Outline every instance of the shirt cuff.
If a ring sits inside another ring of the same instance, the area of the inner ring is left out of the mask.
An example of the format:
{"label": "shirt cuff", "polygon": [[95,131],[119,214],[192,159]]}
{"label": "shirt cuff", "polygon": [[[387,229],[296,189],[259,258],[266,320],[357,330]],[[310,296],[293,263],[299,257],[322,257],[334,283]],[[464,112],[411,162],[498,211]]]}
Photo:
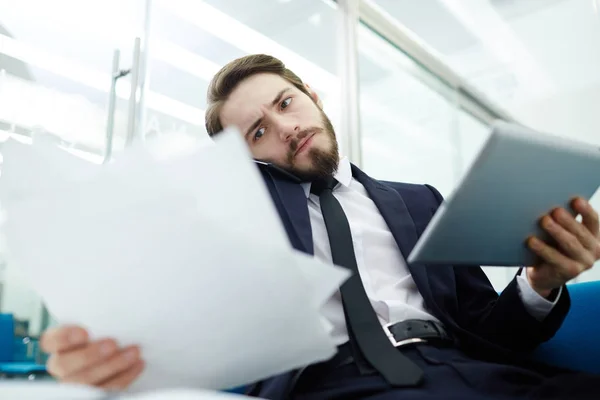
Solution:
{"label": "shirt cuff", "polygon": [[526,276],[524,276],[526,270],[524,267],[520,274],[516,276],[519,294],[524,305],[529,314],[537,320],[542,321],[552,310],[554,306],[558,301],[562,293],[562,288],[561,286],[553,302],[543,297],[532,288]]}

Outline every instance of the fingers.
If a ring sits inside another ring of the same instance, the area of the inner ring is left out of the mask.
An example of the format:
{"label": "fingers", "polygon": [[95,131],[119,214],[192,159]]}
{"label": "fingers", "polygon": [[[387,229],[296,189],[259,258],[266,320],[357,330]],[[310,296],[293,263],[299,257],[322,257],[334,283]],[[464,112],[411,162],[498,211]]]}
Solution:
{"label": "fingers", "polygon": [[116,342],[110,339],[104,339],[90,344],[79,349],[68,352],[59,353],[55,353],[48,359],[47,368],[52,375],[63,379],[101,363],[116,353],[118,349]]}
{"label": "fingers", "polygon": [[132,365],[129,369],[118,375],[102,383],[98,386],[106,390],[120,390],[128,386],[142,373],[145,366],[143,360],[139,360]]}
{"label": "fingers", "polygon": [[116,381],[118,383],[121,375],[126,374],[134,365],[140,361],[140,349],[136,346],[131,346],[120,351],[112,355],[111,357],[100,363],[65,377],[62,381],[68,383],[82,383],[96,386],[106,382]]}
{"label": "fingers", "polygon": [[41,339],[41,346],[44,351],[51,354],[47,364],[48,373],[62,382],[97,386],[107,389],[124,389],[142,373],[144,364],[140,357],[140,350],[136,345],[120,350],[116,342],[111,339],[105,339],[90,343],[88,334],[84,329],[74,326],[63,326],[56,328],[50,329],[44,333]]}
{"label": "fingers", "polygon": [[564,209],[560,208],[553,211],[551,215],[555,222],[574,235],[585,248],[593,252],[596,248],[598,244],[597,238],[588,230],[586,226],[579,222],[568,212]]}
{"label": "fingers", "polygon": [[528,245],[531,250],[544,260],[544,263],[554,266],[554,274],[556,274],[559,281],[566,282],[580,274],[582,272],[589,268],[583,264],[566,256],[556,249],[548,245],[539,239],[532,237],[528,239]]}
{"label": "fingers", "polygon": [[75,326],[60,326],[62,327],[51,328],[46,331],[42,336],[40,343],[43,351],[47,353],[57,353],[77,348],[86,344],[89,340],[89,336],[85,329]]}
{"label": "fingers", "polygon": [[549,245],[534,237],[528,238],[528,247],[540,257],[542,262],[535,267],[528,269],[528,277],[532,286],[545,290],[558,287],[586,270],[591,268],[596,261],[600,259],[600,238],[598,214],[583,198],[576,198],[572,203],[573,210],[583,216],[581,224],[569,212],[562,208],[556,209],[541,219],[540,224],[557,243],[554,247]]}
{"label": "fingers", "polygon": [[582,218],[582,223],[591,233],[596,239],[600,239],[600,219],[598,214],[587,201],[582,198],[576,198],[572,204],[574,210],[581,214]]}
{"label": "fingers", "polygon": [[[577,262],[581,263],[587,267],[591,267],[596,260],[590,250],[585,247],[582,242],[577,236],[566,229],[554,220],[551,216],[547,215],[542,218],[541,225],[556,241],[560,247],[568,257]],[[578,228],[569,226],[572,230],[578,231]],[[566,225],[573,225],[570,220]],[[588,241],[593,241],[593,238],[588,238]],[[570,216],[577,225],[578,223]],[[568,220],[565,216],[563,219]],[[591,236],[588,231],[587,235]],[[562,214],[560,211],[558,214]],[[563,209],[562,211],[566,213]]]}

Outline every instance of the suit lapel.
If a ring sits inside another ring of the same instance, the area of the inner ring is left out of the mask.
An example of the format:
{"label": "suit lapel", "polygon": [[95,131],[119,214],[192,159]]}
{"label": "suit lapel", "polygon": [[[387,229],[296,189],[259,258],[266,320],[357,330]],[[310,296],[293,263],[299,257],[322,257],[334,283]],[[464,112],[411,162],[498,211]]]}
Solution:
{"label": "suit lapel", "polygon": [[[404,201],[398,192],[392,188],[377,181],[371,178],[354,165],[352,165],[353,176],[364,186],[370,197],[376,205],[389,228],[405,260],[415,246],[418,239],[417,231],[412,217]],[[426,268],[420,264],[414,264],[410,265],[407,263],[408,268],[422,295],[430,294],[430,290]]]}
{"label": "suit lapel", "polygon": [[306,195],[300,184],[276,177],[269,173],[271,179],[268,185],[291,242],[293,247],[299,250],[310,254],[314,254],[312,233]]}

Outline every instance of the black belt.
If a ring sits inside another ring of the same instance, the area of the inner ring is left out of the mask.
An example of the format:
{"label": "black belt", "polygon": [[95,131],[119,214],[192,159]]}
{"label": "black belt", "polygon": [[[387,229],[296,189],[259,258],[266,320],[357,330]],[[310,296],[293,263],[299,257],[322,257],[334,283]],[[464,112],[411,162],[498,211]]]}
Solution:
{"label": "black belt", "polygon": [[396,323],[384,325],[384,330],[395,347],[400,347],[414,343],[428,343],[434,345],[446,345],[453,342],[452,338],[441,324],[435,321],[429,321],[416,319],[412,319]]}
{"label": "black belt", "polygon": [[[431,321],[414,319],[384,325],[383,329],[391,342],[398,349],[414,344],[427,344],[435,346],[445,346],[452,345],[454,342],[452,338],[441,324],[435,321]],[[331,359],[324,362],[328,368],[333,368],[353,362],[357,362],[360,367],[366,367],[360,364],[367,363],[362,356],[358,361],[350,342],[348,342],[338,347],[338,353]],[[371,370],[370,366],[366,366],[367,371]]]}
{"label": "black belt", "polygon": [[[412,319],[392,324],[388,324],[384,326],[384,330],[394,346],[398,349],[414,344],[426,344],[436,346],[447,346],[451,345],[455,342],[443,326],[439,322],[423,320]],[[350,342],[346,343],[338,347],[338,351],[335,356],[326,361],[309,366],[302,371],[296,378],[298,383],[299,389],[304,386],[325,375],[327,371],[355,362],[362,362],[356,360]]]}

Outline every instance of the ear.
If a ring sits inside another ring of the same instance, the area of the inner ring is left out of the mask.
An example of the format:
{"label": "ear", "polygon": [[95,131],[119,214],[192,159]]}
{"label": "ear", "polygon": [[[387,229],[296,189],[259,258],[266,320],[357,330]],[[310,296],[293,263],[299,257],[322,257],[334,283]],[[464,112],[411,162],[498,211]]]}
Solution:
{"label": "ear", "polygon": [[304,85],[310,96],[318,107],[322,109],[323,107],[322,101],[321,100],[318,95],[309,85],[305,83]]}

